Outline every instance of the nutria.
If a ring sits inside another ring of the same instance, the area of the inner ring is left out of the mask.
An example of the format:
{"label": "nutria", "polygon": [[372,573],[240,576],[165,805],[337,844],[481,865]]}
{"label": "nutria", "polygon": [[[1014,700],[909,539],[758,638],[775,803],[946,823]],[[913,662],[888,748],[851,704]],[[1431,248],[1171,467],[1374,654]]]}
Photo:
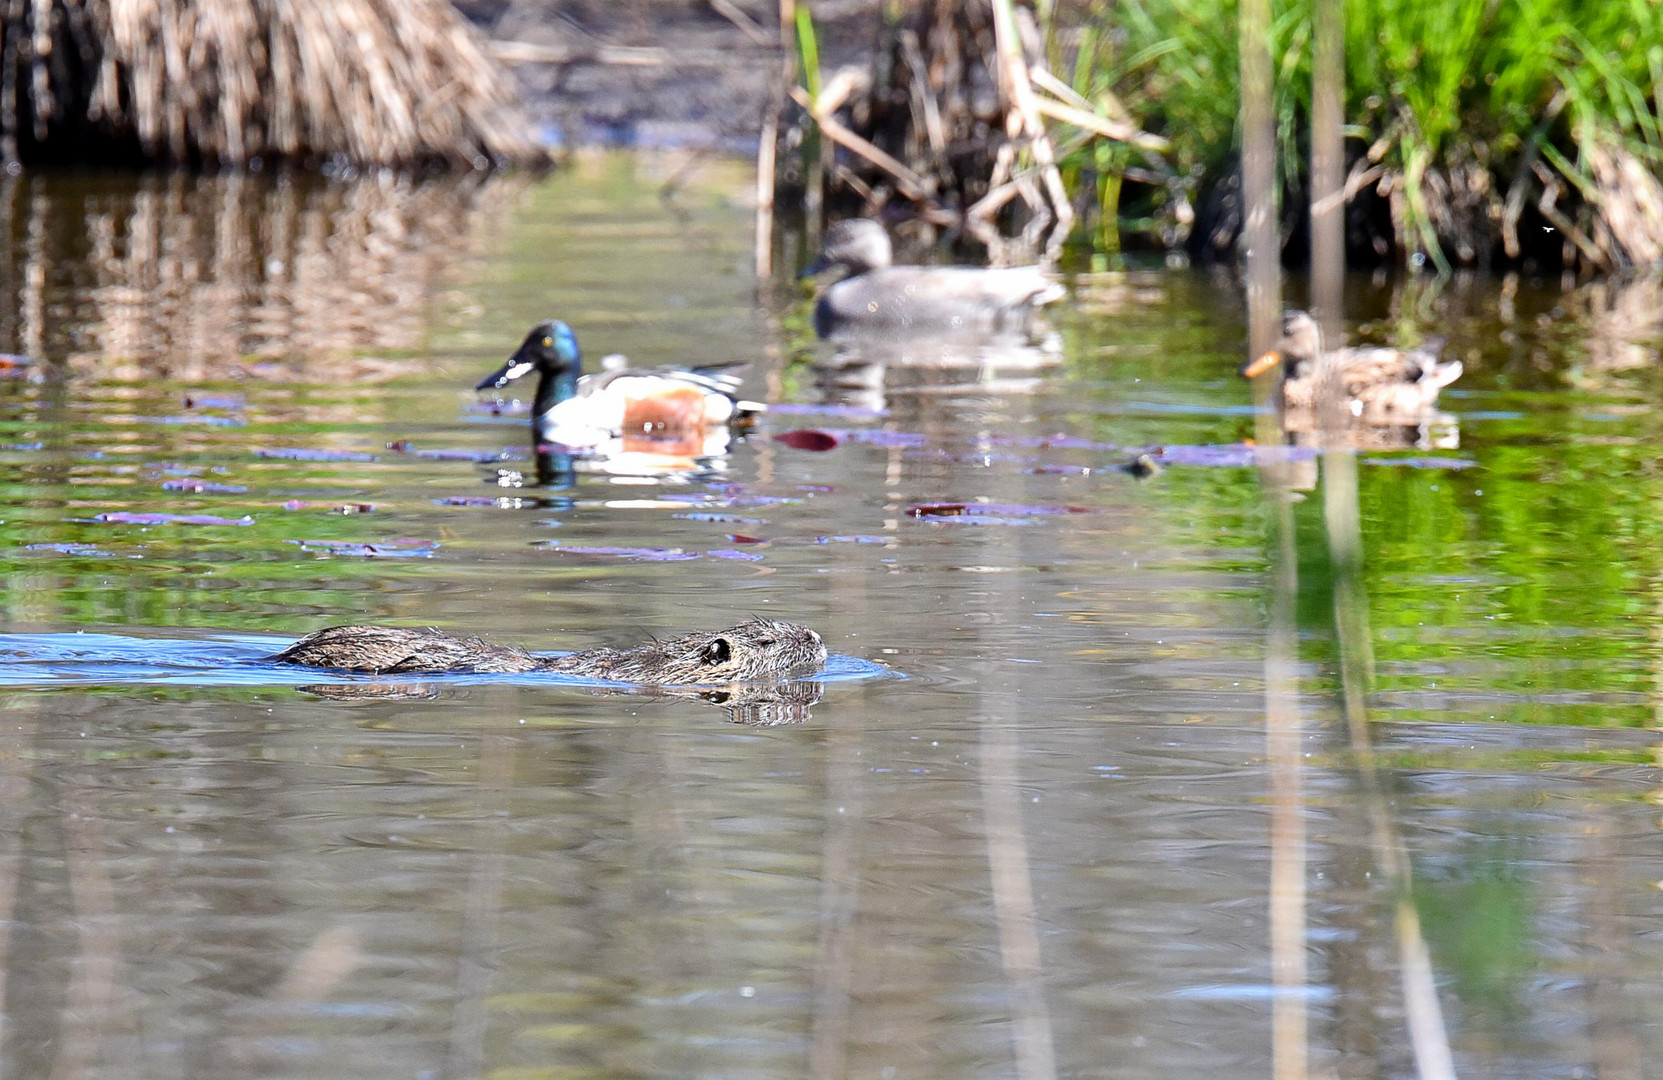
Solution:
{"label": "nutria", "polygon": [[658,685],[704,685],[783,680],[815,674],[824,664],[827,654],[819,634],[800,624],[758,618],[717,632],[698,632],[629,649],[600,648],[558,657],[538,656],[517,647],[497,646],[476,637],[459,637],[436,630],[354,625],[332,627],[310,634],[271,658],[277,662],[372,674],[501,673],[555,672],[611,681]]}

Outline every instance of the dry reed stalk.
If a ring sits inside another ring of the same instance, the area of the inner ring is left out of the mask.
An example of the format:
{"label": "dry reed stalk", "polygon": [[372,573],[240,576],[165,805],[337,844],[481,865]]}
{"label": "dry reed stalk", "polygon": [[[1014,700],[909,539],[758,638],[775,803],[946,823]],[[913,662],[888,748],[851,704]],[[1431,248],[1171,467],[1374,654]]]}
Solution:
{"label": "dry reed stalk", "polygon": [[108,159],[130,156],[179,164],[234,165],[270,158],[402,167],[440,163],[468,167],[547,160],[517,110],[512,89],[469,28],[444,0],[87,0],[14,0],[0,15],[4,60],[0,73],[0,153],[6,158]]}

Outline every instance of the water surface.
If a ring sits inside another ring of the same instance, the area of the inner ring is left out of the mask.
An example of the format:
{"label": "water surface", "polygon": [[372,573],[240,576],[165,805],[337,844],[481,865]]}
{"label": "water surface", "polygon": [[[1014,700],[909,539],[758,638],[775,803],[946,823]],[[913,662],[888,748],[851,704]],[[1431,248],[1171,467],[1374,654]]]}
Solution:
{"label": "water surface", "polygon": [[[1336,702],[1333,582],[1317,461],[1296,506],[1299,752],[1270,761],[1264,724],[1271,515],[1251,459],[1251,393],[1233,374],[1244,338],[1234,286],[1207,273],[1156,269],[1081,274],[1056,316],[1055,350],[837,353],[805,337],[806,304],[783,282],[756,299],[744,165],[608,155],[535,184],[29,178],[0,181],[12,257],[0,282],[0,348],[37,361],[0,385],[0,1003],[0,1068],[21,1076],[1266,1076],[1275,993],[1268,902],[1273,849],[1306,858],[1302,992],[1314,1075],[1412,1076],[1390,850],[1401,850],[1454,1058],[1464,1076],[1641,1076],[1661,1046],[1656,721],[1663,595],[1655,281],[1563,290],[1558,281],[1350,282],[1353,331],[1372,341],[1443,328],[1468,373],[1446,397],[1460,445],[1363,456],[1359,477],[1374,771],[1361,769]],[[804,723],[745,727],[703,701],[606,696],[556,680],[458,679],[424,695],[327,697],[253,660],[310,629],[355,619],[433,625],[555,651],[723,625],[753,613],[811,623],[860,675],[880,663],[908,678],[833,678]],[[745,361],[748,396],[788,405],[720,465],[661,483],[583,473],[560,491],[508,486],[498,473],[527,468],[525,418],[478,409],[468,388],[548,316],[570,320],[591,356],[624,351],[641,363]],[[1272,834],[1276,769],[1293,768],[1303,839]],[[1145,481],[1120,468],[1138,451],[1169,462]]]}

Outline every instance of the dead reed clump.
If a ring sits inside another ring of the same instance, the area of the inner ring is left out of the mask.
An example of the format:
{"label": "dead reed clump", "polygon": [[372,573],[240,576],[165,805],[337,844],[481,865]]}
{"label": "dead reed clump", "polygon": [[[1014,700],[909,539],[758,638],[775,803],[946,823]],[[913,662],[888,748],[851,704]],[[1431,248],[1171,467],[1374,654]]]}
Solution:
{"label": "dead reed clump", "polygon": [[505,78],[483,52],[472,32],[445,0],[33,0],[6,5],[0,22],[0,156],[7,160],[142,160],[210,167],[274,159],[402,167],[438,164],[475,168],[545,160]]}

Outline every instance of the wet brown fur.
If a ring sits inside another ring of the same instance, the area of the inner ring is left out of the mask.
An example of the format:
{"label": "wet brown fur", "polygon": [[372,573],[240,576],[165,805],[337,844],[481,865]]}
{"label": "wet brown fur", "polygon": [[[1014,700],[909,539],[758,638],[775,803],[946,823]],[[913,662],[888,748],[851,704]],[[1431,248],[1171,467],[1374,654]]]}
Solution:
{"label": "wet brown fur", "polygon": [[460,637],[437,630],[355,625],[326,628],[307,636],[271,658],[278,662],[336,670],[377,674],[498,673],[557,672],[604,680],[652,685],[715,685],[796,678],[818,673],[827,658],[820,636],[806,626],[775,620],[757,619],[719,631],[697,632],[628,649],[599,648],[559,657],[540,657],[520,648],[492,644],[476,637]]}

